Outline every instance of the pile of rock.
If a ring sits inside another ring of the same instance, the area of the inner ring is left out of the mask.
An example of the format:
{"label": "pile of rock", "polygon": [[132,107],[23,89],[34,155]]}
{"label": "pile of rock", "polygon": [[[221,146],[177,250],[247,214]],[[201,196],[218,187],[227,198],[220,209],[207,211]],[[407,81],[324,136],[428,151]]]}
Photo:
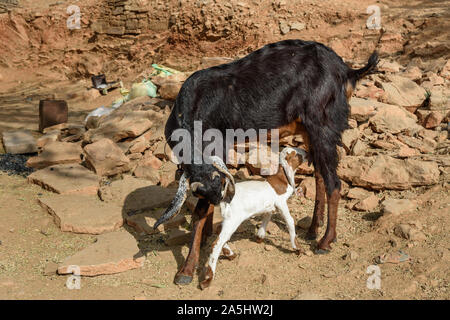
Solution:
{"label": "pile of rock", "polygon": [[91,28],[98,33],[105,33],[109,35],[114,35],[135,34],[133,35],[139,34],[148,27],[149,23],[149,14],[148,16],[149,7],[146,1],[138,0],[110,0],[106,1],[107,5],[103,13],[104,15],[103,19],[96,21]]}
{"label": "pile of rock", "polygon": [[11,9],[18,6],[19,2],[18,0],[4,0],[0,1],[0,15],[1,13],[5,13],[7,12]]}

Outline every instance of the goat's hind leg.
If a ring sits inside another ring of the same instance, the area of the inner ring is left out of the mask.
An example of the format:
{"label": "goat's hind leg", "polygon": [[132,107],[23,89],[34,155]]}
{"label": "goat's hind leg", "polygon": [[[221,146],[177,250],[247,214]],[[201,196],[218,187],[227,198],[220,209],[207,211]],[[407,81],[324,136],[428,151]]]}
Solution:
{"label": "goat's hind leg", "polygon": [[264,238],[265,238],[267,226],[271,218],[272,214],[271,212],[268,212],[263,215],[263,217],[262,222],[260,227],[257,232],[256,242],[258,243],[262,243]]}
{"label": "goat's hind leg", "polygon": [[322,176],[317,169],[315,172],[315,180],[316,190],[314,211],[312,221],[307,233],[306,238],[308,240],[315,240],[318,235],[319,227],[323,225],[324,220],[325,198],[325,187],[324,180]]}

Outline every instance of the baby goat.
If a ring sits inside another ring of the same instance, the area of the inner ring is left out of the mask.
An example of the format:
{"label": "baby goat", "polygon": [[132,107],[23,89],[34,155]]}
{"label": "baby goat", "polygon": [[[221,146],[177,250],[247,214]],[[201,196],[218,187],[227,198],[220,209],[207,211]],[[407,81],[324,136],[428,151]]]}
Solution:
{"label": "baby goat", "polygon": [[264,239],[266,232],[266,228],[270,220],[273,213],[278,210],[281,214],[286,223],[289,232],[291,245],[297,254],[300,254],[301,250],[296,242],[296,237],[294,220],[290,214],[287,201],[295,190],[295,184],[294,180],[295,172],[300,164],[308,159],[305,151],[301,149],[287,147],[280,154],[280,167],[276,175],[268,177],[267,181],[246,181],[235,184],[235,193],[231,202],[224,201],[220,202],[221,213],[223,218],[222,226],[220,234],[214,245],[208,262],[208,266],[206,270],[205,280],[200,285],[202,289],[209,286],[214,276],[217,262],[220,253],[223,249],[223,254],[230,260],[234,259],[236,256],[229,247],[227,243],[237,228],[246,220],[254,216],[263,214],[263,221],[257,233],[258,243]]}

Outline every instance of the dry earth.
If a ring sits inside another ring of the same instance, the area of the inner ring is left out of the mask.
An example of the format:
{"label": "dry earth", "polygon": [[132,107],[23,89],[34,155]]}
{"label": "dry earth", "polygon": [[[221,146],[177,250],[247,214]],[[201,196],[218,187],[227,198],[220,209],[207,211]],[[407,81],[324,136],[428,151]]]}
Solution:
{"label": "dry earth", "polygon": [[[269,226],[269,235],[262,245],[253,241],[259,219],[248,221],[243,230],[232,237],[231,246],[240,256],[234,261],[220,260],[212,287],[204,291],[198,290],[198,276],[187,288],[173,285],[173,276],[188,253],[188,245],[166,246],[164,235],[139,236],[128,226],[122,227],[138,239],[139,249],[147,255],[142,267],[117,274],[81,277],[81,290],[70,290],[65,286],[69,276],[55,274],[56,266],[71,256],[95,243],[100,236],[62,232],[48,212],[39,205],[38,200],[54,194],[36,185],[29,184],[26,178],[0,173],[0,299],[310,299],[449,299],[450,227],[449,149],[447,137],[429,157],[446,164],[437,183],[432,186],[410,188],[403,191],[381,190],[373,193],[380,200],[388,198],[417,200],[418,209],[401,215],[383,215],[380,204],[367,211],[350,210],[352,201],[344,198],[340,203],[338,219],[338,241],[328,255],[313,255],[315,242],[305,241],[304,219],[312,215],[314,203],[311,199],[293,197],[288,204],[294,219],[299,222],[298,237],[307,254],[299,257],[290,251],[286,227],[277,214]],[[116,90],[105,96],[90,96],[85,89],[90,86],[90,75],[104,71],[111,79],[120,78],[128,89],[154,63],[160,63],[183,71],[197,70],[204,56],[241,56],[267,43],[281,39],[296,38],[317,40],[330,45],[351,64],[360,65],[377,45],[382,57],[406,67],[411,61],[422,70],[435,70],[449,59],[449,35],[450,1],[376,1],[382,11],[382,23],[385,33],[365,29],[366,9],[373,1],[309,1],[252,1],[187,1],[177,8],[178,1],[145,1],[151,7],[149,32],[136,35],[112,36],[92,31],[92,24],[106,14],[96,1],[82,1],[82,30],[70,31],[65,28],[67,1],[23,1],[9,14],[0,14],[0,40],[7,45],[0,47],[0,132],[22,128],[30,129],[37,138],[38,111],[37,106],[40,99],[51,97],[68,100],[69,106],[69,122],[80,123],[89,111],[103,105],[109,105],[121,95]],[[407,254],[410,261],[378,264],[381,270],[381,290],[367,289],[367,267],[376,263],[376,258],[385,254],[395,254],[400,250]],[[412,224],[420,236],[406,239],[393,230],[400,224]],[[200,265],[204,264],[209,253],[207,245],[202,252]],[[292,23],[300,21],[305,24],[304,29],[294,30]],[[292,30],[282,35],[286,27]],[[448,92],[448,79],[444,86]]]}

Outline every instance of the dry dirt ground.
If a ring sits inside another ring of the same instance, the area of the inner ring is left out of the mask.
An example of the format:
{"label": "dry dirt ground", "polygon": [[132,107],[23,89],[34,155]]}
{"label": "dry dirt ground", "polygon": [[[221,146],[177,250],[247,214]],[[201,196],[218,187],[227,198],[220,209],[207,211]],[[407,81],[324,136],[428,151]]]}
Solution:
{"label": "dry dirt ground", "polygon": [[[308,254],[296,256],[290,249],[286,227],[278,214],[270,224],[268,237],[261,245],[253,241],[259,219],[246,223],[246,231],[232,237],[231,246],[240,256],[234,261],[220,260],[213,285],[205,291],[198,290],[198,277],[187,287],[173,285],[173,277],[189,251],[187,246],[167,247],[155,237],[139,243],[148,253],[143,267],[120,274],[81,278],[81,290],[69,290],[66,286],[67,276],[43,275],[48,263],[58,263],[95,241],[95,236],[60,232],[47,212],[38,205],[37,198],[49,193],[37,186],[28,184],[25,178],[0,172],[0,299],[281,299],[450,299],[450,293],[450,193],[447,180],[428,188],[415,188],[401,193],[403,198],[420,200],[420,208],[406,217],[382,217],[380,212],[364,213],[346,209],[344,200],[340,203],[338,219],[338,241],[328,255],[312,255],[315,243],[304,240],[305,230],[298,226],[297,231],[301,244]],[[27,128],[36,132],[38,120],[37,104],[40,99],[51,96],[68,100],[70,106],[69,121],[78,122],[91,110],[102,105],[108,105],[120,95],[116,92],[91,100],[83,95],[90,84],[88,77],[74,76],[60,73],[61,65],[51,59],[42,65],[21,64],[22,52],[8,65],[0,64],[0,131],[18,128]],[[400,27],[414,44],[432,40],[440,44],[449,39],[444,27],[449,17],[449,1],[376,1],[388,14],[386,20],[392,28]],[[353,1],[329,1],[319,6],[313,5],[323,1],[305,1],[312,12],[317,12],[317,26],[302,33],[289,34],[289,37],[330,40],[328,35],[348,34],[359,24],[363,30],[366,16],[344,14],[360,9],[362,13],[372,1]],[[210,49],[217,55],[235,56],[245,53],[237,48],[243,43],[238,41],[230,52],[225,51],[227,42],[220,42],[214,47],[204,39],[187,54],[185,42],[176,43],[172,38],[171,43],[156,53],[164,63],[172,61],[174,56],[193,64]],[[380,264],[381,276],[381,290],[370,290],[365,283],[370,275],[366,271],[377,256],[400,251],[409,255],[410,261],[393,264]],[[405,240],[392,234],[392,228],[398,220],[420,224],[427,239],[421,241]],[[312,214],[314,202],[293,197],[290,201],[291,212],[297,222]],[[133,67],[123,68],[112,74],[125,80],[128,86],[142,70],[133,62]],[[427,17],[429,24],[419,31],[409,31],[397,21],[410,17],[415,21]],[[22,1],[25,8],[48,9],[48,1]],[[265,39],[258,39],[251,44],[257,47],[273,40],[287,37],[271,34]],[[434,59],[433,54],[440,56],[439,47],[432,43],[428,59]],[[366,59],[366,55],[349,52],[348,56],[358,62]],[[115,62],[113,54],[105,51],[108,69]],[[208,253],[208,245],[202,252],[200,266],[205,263]],[[332,30],[323,22],[339,18]],[[387,195],[396,196],[397,192],[385,191],[377,194],[381,198]],[[421,51],[415,54],[426,60],[427,56]],[[25,49],[33,56],[33,46]],[[399,54],[399,61],[405,60],[406,55]],[[371,44],[363,43],[369,51]],[[407,43],[404,50],[411,50]],[[257,21],[265,21],[259,16]]]}

